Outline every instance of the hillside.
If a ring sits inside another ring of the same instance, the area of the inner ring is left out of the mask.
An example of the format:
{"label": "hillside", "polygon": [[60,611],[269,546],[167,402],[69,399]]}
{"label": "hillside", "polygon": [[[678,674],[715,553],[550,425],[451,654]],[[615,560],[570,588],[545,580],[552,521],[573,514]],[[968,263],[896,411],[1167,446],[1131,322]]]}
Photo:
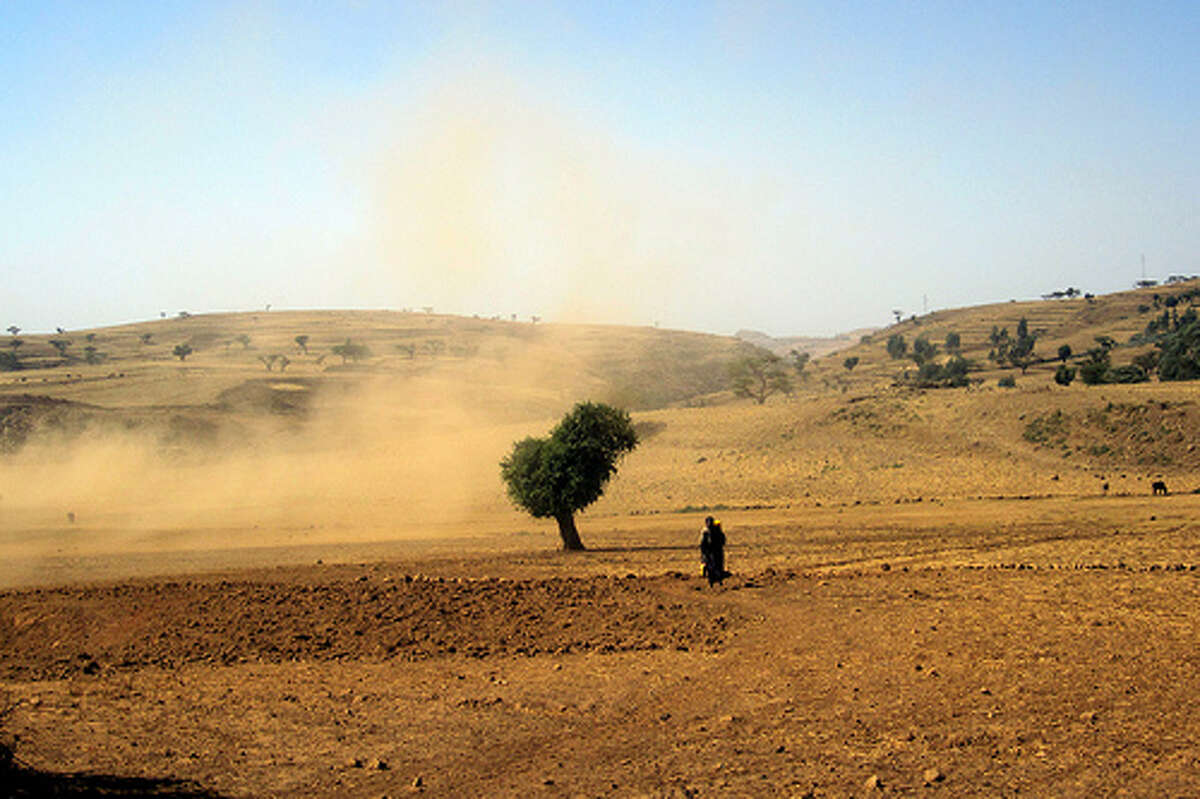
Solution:
{"label": "hillside", "polygon": [[[580,396],[615,401],[634,409],[664,406],[723,389],[726,363],[743,345],[734,339],[690,332],[594,325],[551,325],[417,313],[378,311],[299,311],[205,314],[50,335],[20,335],[19,360],[24,369],[0,373],[0,391],[30,393],[108,406],[209,404],[247,380],[275,375],[330,380],[370,377],[431,380],[453,386],[517,418],[556,413]],[[348,344],[366,348],[339,355],[338,348]],[[191,349],[183,360],[172,354],[180,345]]]}
{"label": "hillside", "polygon": [[[1127,364],[1136,356],[1153,348],[1130,340],[1145,330],[1147,324],[1169,310],[1165,301],[1171,297],[1179,298],[1175,309],[1180,313],[1200,300],[1200,280],[1194,279],[1170,285],[1142,288],[1105,295],[992,304],[936,311],[922,316],[916,316],[870,334],[834,355],[812,364],[812,373],[832,387],[867,388],[891,384],[905,369],[916,370],[911,360],[891,358],[887,351],[888,338],[900,334],[908,345],[921,336],[938,347],[938,360],[946,358],[946,335],[957,332],[961,340],[961,354],[975,365],[974,377],[994,382],[1001,374],[1014,374],[1019,382],[1051,384],[1060,345],[1072,348],[1071,362],[1077,362],[1088,350],[1097,347],[1097,337],[1109,336],[1117,345],[1112,354],[1113,365]],[[989,337],[993,328],[1004,329],[1012,336],[1022,318],[1026,319],[1030,332],[1037,335],[1035,354],[1038,359],[1023,376],[1019,370],[998,368],[987,356],[993,346]],[[842,363],[853,356],[859,360],[852,372],[846,371]]]}

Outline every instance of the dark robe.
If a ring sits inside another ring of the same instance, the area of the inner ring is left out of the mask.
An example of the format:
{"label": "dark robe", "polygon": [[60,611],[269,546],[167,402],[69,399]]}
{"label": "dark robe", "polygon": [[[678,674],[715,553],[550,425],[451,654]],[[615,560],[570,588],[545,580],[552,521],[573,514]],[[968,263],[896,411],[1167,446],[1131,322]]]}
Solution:
{"label": "dark robe", "polygon": [[725,570],[724,548],[726,541],[725,536],[718,523],[703,529],[700,543],[701,559],[704,565],[703,572],[710,585],[720,582],[730,574]]}

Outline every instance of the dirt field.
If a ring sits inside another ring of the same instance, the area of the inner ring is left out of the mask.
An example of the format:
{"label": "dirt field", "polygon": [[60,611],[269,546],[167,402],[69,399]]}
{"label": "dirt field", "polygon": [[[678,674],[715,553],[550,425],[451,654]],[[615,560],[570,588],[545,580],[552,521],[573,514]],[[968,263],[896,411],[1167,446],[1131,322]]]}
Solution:
{"label": "dirt field", "polygon": [[[0,673],[12,710],[5,722],[31,787],[24,795],[102,787],[123,795],[335,796],[861,796],[906,794],[958,796],[1184,796],[1200,794],[1200,728],[1195,697],[1200,693],[1200,497],[1174,496],[1038,500],[987,500],[725,513],[734,578],[712,591],[699,580],[693,538],[697,515],[597,518],[582,529],[591,551],[572,556],[550,550],[552,539],[534,537],[525,549],[491,550],[482,542],[412,544],[370,560],[5,591],[0,596]],[[163,556],[160,569],[195,567]]]}

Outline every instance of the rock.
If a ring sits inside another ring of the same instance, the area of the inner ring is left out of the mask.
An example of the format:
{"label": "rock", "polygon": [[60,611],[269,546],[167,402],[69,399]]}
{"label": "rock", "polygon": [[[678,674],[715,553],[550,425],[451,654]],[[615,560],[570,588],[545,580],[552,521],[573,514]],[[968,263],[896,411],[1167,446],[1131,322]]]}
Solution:
{"label": "rock", "polygon": [[423,777],[419,775],[413,778],[411,785],[414,788],[420,788],[424,786]]}
{"label": "rock", "polygon": [[1080,714],[1080,720],[1086,723],[1093,724],[1098,720],[1098,714],[1094,711],[1088,711]]}
{"label": "rock", "polygon": [[925,784],[930,785],[943,781],[945,778],[944,774],[936,767],[931,767],[926,769],[925,769],[922,776]]}
{"label": "rock", "polygon": [[883,786],[882,781],[879,776],[873,774],[865,780],[864,787],[868,790],[881,790]]}

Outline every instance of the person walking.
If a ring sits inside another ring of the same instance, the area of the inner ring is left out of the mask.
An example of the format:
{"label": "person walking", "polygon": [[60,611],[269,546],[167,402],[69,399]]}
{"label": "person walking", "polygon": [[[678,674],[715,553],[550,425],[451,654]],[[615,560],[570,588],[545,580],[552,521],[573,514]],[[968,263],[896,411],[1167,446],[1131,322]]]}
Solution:
{"label": "person walking", "polygon": [[707,516],[702,530],[700,544],[701,560],[703,564],[703,574],[707,579],[710,586],[721,582],[730,575],[725,569],[724,549],[726,542],[726,537],[722,529],[721,523],[712,516]]}

